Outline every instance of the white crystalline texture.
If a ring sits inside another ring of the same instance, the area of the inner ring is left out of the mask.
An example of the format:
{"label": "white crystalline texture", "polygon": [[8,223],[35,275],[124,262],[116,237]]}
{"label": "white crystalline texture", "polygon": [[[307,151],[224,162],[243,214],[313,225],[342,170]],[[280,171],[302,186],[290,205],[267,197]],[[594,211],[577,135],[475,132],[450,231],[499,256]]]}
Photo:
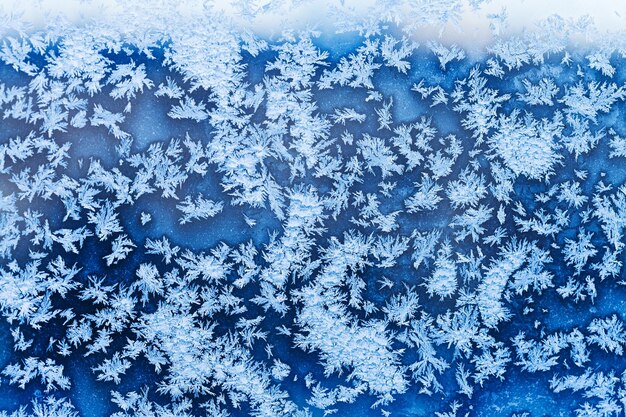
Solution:
{"label": "white crystalline texture", "polygon": [[[507,30],[507,9],[487,16],[493,38],[479,48],[466,48],[466,32],[449,37],[448,26],[463,29],[465,8],[480,14],[483,0],[423,0],[403,2],[375,1],[363,16],[347,1],[331,5],[329,22],[261,35],[255,25],[274,12],[287,23],[286,7],[312,6],[306,2],[236,2],[234,17],[219,2],[173,6],[117,2],[114,17],[80,23],[48,16],[43,30],[2,9],[0,104],[0,307],[7,344],[0,397],[44,391],[16,410],[0,411],[0,417],[73,417],[79,414],[65,394],[84,408],[82,380],[110,391],[114,417],[143,416],[249,415],[262,417],[365,414],[364,405],[385,416],[425,412],[444,417],[479,413],[487,389],[497,400],[498,381],[530,373],[556,394],[569,389],[573,398],[562,412],[588,416],[623,415],[626,380],[621,360],[626,346],[622,300],[626,191],[620,159],[626,157],[623,123],[623,39],[594,29],[589,19],[567,19],[554,15],[512,35]],[[498,412],[514,415],[506,404],[497,403]],[[1,403],[12,407],[23,396]]]}

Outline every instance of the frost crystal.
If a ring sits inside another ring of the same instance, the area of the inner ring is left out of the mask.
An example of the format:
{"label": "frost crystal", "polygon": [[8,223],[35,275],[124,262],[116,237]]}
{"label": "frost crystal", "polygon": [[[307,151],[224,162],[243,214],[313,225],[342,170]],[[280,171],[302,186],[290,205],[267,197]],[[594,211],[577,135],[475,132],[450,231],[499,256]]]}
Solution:
{"label": "frost crystal", "polygon": [[253,416],[258,417],[385,416],[620,416],[626,412],[624,253],[626,221],[625,35],[602,26],[615,17],[595,21],[568,3],[565,18],[552,13],[541,20],[520,26],[521,15],[541,14],[543,7],[476,0],[271,1],[109,1],[102,9],[93,2],[60,2],[25,0],[0,5],[0,354],[0,417],[146,417]]}

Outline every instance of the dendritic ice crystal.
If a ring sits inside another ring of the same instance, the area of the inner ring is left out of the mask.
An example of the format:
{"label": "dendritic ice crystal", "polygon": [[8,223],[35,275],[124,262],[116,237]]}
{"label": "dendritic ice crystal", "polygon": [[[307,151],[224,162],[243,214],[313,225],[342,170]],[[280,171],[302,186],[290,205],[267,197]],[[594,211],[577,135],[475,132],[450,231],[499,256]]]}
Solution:
{"label": "dendritic ice crystal", "polygon": [[626,1],[454,0],[64,0],[0,1],[0,417],[228,417],[416,416],[459,417],[625,416],[626,410],[626,235]]}

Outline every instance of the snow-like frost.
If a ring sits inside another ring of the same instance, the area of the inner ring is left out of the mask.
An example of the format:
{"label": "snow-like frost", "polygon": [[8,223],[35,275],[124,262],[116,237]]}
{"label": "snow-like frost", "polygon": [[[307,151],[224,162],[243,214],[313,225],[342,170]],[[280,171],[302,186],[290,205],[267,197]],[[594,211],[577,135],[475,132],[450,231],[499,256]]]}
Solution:
{"label": "snow-like frost", "polygon": [[[478,51],[447,39],[445,25],[460,25],[465,7],[480,12],[483,0],[374,1],[366,16],[357,16],[347,1],[334,4],[329,25],[263,35],[234,23],[216,4],[163,14],[163,7],[152,4],[137,10],[119,1],[121,31],[112,21],[88,25],[52,19],[44,30],[19,25],[8,15],[0,44],[0,109],[4,127],[0,143],[0,313],[5,319],[0,374],[0,417],[89,415],[85,392],[102,396],[102,412],[114,417],[228,415],[311,417],[325,415],[490,415],[484,400],[518,395],[510,404],[495,404],[500,415],[561,414],[617,416],[625,412],[626,384],[621,360],[626,343],[622,311],[626,187],[620,164],[626,153],[622,115],[626,91],[623,82],[624,47],[616,34],[601,45],[581,41],[599,35],[588,20],[551,16],[530,30],[507,34],[507,9],[488,15],[493,41]],[[527,386],[553,392],[561,408],[511,409]],[[238,2],[235,9],[250,20],[303,2]]]}

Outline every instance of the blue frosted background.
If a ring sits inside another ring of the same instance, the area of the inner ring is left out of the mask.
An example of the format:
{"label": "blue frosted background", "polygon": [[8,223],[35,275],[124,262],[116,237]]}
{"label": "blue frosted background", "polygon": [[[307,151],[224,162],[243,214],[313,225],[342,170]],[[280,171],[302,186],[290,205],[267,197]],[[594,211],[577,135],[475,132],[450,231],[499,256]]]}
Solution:
{"label": "blue frosted background", "polygon": [[[389,233],[349,221],[362,215],[350,205],[334,219],[326,209],[321,232],[310,235],[313,240],[310,259],[322,263],[312,274],[291,273],[285,289],[289,310],[284,315],[253,302],[260,290],[258,273],[247,286],[232,291],[246,311],[227,314],[222,310],[211,315],[215,335],[236,334],[237,319],[263,316],[258,328],[268,334],[248,348],[251,358],[269,369],[272,365],[265,348],[271,343],[273,356],[291,367],[285,380],[270,379],[298,409],[307,409],[314,416],[323,416],[324,409],[310,405],[311,389],[304,384],[307,374],[329,390],[339,385],[353,386],[362,381],[348,378],[352,365],[346,365],[343,372],[325,375],[319,350],[305,351],[295,345],[294,336],[280,335],[276,326],[291,326],[293,333],[303,333],[296,321],[303,306],[294,294],[317,278],[327,261],[322,256],[332,237],[342,240],[345,232],[358,231],[375,239],[382,236],[407,237],[408,247],[390,268],[380,268],[370,254],[371,264],[358,273],[365,283],[363,298],[379,309],[369,315],[342,300],[358,326],[372,319],[382,320],[394,350],[402,349],[399,365],[408,381],[407,392],[394,395],[391,403],[372,408],[379,395],[366,389],[353,403],[340,403],[327,407],[340,415],[380,415],[382,410],[396,416],[423,416],[446,412],[454,400],[460,405],[457,415],[506,416],[525,412],[533,416],[574,415],[584,401],[597,405],[603,399],[570,390],[554,393],[549,384],[554,375],[583,374],[588,367],[593,372],[613,373],[621,379],[625,364],[623,355],[605,351],[588,341],[589,361],[582,368],[570,363],[568,347],[557,354],[559,360],[546,371],[530,372],[521,369],[511,340],[522,331],[528,339],[539,340],[556,332],[568,333],[577,327],[586,335],[591,320],[616,315],[622,322],[626,296],[621,268],[617,276],[601,280],[593,267],[611,247],[597,215],[581,222],[584,210],[590,209],[599,182],[613,187],[608,193],[618,193],[626,178],[624,157],[610,157],[609,138],[625,135],[623,98],[589,122],[589,131],[603,136],[591,150],[577,157],[560,145],[562,137],[556,139],[558,153],[563,157],[547,179],[530,179],[523,175],[514,177],[510,203],[502,203],[488,190],[478,203],[494,209],[479,240],[455,239],[453,218],[476,204],[455,208],[446,196],[445,187],[468,167],[483,177],[486,186],[494,184],[493,165],[486,142],[480,146],[461,122],[467,113],[456,111],[452,102],[434,106],[410,88],[423,79],[428,86],[440,85],[449,95],[474,67],[484,71],[492,54],[452,61],[442,70],[436,55],[422,45],[407,58],[411,69],[405,74],[383,65],[374,72],[372,89],[381,93],[384,101],[366,101],[369,89],[337,86],[322,90],[312,84],[310,101],[318,107],[314,113],[329,121],[336,108],[350,107],[367,116],[363,123],[330,124],[328,137],[337,141],[328,147],[329,156],[339,155],[342,161],[363,157],[356,144],[343,143],[340,138],[346,130],[357,140],[366,134],[380,138],[391,148],[392,131],[378,128],[376,109],[393,97],[392,128],[429,118],[436,131],[428,155],[449,150],[448,142],[439,140],[455,134],[463,149],[448,175],[439,179],[443,199],[434,210],[408,213],[405,201],[415,193],[426,167],[424,162],[412,170],[383,179],[398,183],[386,197],[378,185],[383,180],[380,168],[363,169],[362,181],[350,187],[351,199],[357,191],[377,194],[383,215],[397,211],[397,228]],[[512,238],[534,241],[553,258],[543,268],[553,275],[550,288],[516,294],[508,279],[503,302],[513,316],[491,329],[480,323],[482,329],[510,350],[503,381],[493,376],[475,386],[472,398],[459,393],[454,373],[461,362],[471,373],[479,350],[476,345],[469,357],[446,343],[434,344],[436,355],[452,366],[436,376],[443,389],[430,395],[419,393],[420,383],[409,378],[408,366],[420,357],[416,348],[406,346],[398,336],[408,328],[388,320],[382,309],[393,295],[406,293],[409,287],[420,298],[415,320],[427,314],[434,319],[460,309],[461,290],[472,293],[481,281],[466,282],[457,274],[457,289],[452,296],[443,298],[428,293],[423,282],[434,272],[434,258],[414,268],[412,259],[414,232],[441,231],[439,242],[449,241],[458,268],[463,267],[458,254],[483,252],[482,272]],[[108,267],[102,257],[110,253],[112,237],[103,242],[91,235],[77,254],[69,253],[56,243],[45,253],[41,266],[60,255],[69,266],[75,263],[82,269],[73,280],[85,287],[89,276],[105,277],[106,285],[132,286],[138,266],[149,261],[163,274],[176,266],[144,252],[144,240],[166,238],[183,251],[208,252],[222,242],[233,248],[250,240],[259,253],[254,257],[260,269],[271,266],[263,256],[274,234],[279,241],[287,228],[270,208],[233,205],[231,193],[222,186],[224,171],[208,158],[207,175],[192,174],[176,192],[180,200],[162,197],[160,190],[117,208],[120,225],[137,247],[120,263]],[[18,321],[0,323],[0,370],[31,356],[54,359],[71,381],[71,389],[47,392],[37,377],[21,389],[4,374],[0,379],[0,409],[11,412],[49,394],[70,399],[81,416],[108,416],[121,410],[110,400],[111,389],[124,394],[147,386],[149,400],[164,406],[175,401],[156,390],[168,371],[167,365],[159,375],[141,354],[122,376],[121,382],[99,381],[93,368],[123,349],[128,339],[136,337],[131,326],[113,334],[108,351],[86,356],[85,345],[80,345],[67,358],[48,348],[50,338],[63,340],[68,325],[58,316],[38,330]],[[617,71],[611,78],[587,67],[589,50],[567,49],[573,62],[563,65],[563,51],[548,55],[544,63],[529,63],[506,72],[501,78],[485,75],[486,87],[511,96],[498,110],[499,115],[516,111],[539,119],[572,111],[559,99],[567,86],[595,82],[625,85],[624,58],[616,53],[609,58]],[[150,146],[189,136],[204,145],[215,139],[216,128],[209,120],[174,120],[166,115],[177,100],[154,96],[155,89],[169,77],[186,91],[193,85],[164,61],[164,47],[152,49],[153,60],[130,45],[128,52],[100,52],[111,61],[110,68],[132,62],[145,66],[147,77],[155,84],[130,100],[132,107],[120,127],[134,138],[129,154],[146,153]],[[59,144],[71,142],[67,166],[55,170],[79,181],[88,177],[89,162],[98,159],[105,170],[116,168],[129,178],[136,172],[116,149],[119,142],[102,126],[87,125],[81,129],[70,127],[51,136]],[[552,194],[542,203],[536,196],[565,181],[578,181],[587,201],[579,208],[567,208],[567,223],[550,237],[519,230],[513,219],[521,206],[528,216],[542,208],[549,213],[567,206]],[[265,167],[285,193],[303,186],[313,186],[320,197],[333,191],[332,179],[316,177],[312,167],[293,180],[289,162],[269,157]],[[313,81],[363,44],[365,37],[353,32],[341,35],[325,34],[312,38],[316,49],[329,52],[325,67],[317,66]],[[94,227],[86,219],[62,221],[66,213],[61,200],[56,196],[48,199],[17,199],[17,211],[38,210],[52,229]],[[279,41],[268,39],[269,47],[256,56],[241,51],[248,92],[279,73],[265,68],[276,59]],[[205,198],[225,203],[223,210],[214,216],[181,225],[176,207],[186,195],[195,196],[200,192]],[[597,252],[586,261],[580,276],[560,251],[567,239],[576,240],[580,229],[593,233],[591,241]],[[553,106],[529,105],[516,97],[524,91],[523,79],[537,85],[543,77],[551,78],[559,89]],[[23,162],[12,161],[3,153],[6,169],[0,172],[2,196],[19,193],[11,176],[28,166],[34,172],[46,157],[38,154]],[[597,297],[576,302],[555,292],[573,275],[582,283],[588,275],[596,283]],[[57,294],[50,296],[55,310],[73,309],[78,318],[94,313],[98,306],[78,298],[78,288],[61,297]],[[96,102],[113,113],[121,113],[128,101],[111,99],[109,84],[87,99],[87,118]],[[39,250],[25,233],[10,255],[0,260],[3,271],[14,261],[23,266],[29,261],[29,250]],[[3,118],[0,144],[39,129],[20,120]],[[209,394],[184,394],[192,403],[191,415],[206,415],[201,404],[230,390],[217,382]],[[0,84],[27,87],[32,78],[5,63],[0,66]],[[136,292],[136,318],[158,311],[164,297],[152,295],[144,306]],[[264,415],[244,400],[237,409],[227,396],[222,408],[230,415]],[[26,351],[15,351],[10,330],[18,326],[33,343]],[[209,91],[199,88],[188,93],[193,99],[207,103],[207,113],[217,112]],[[481,240],[500,226],[508,233],[502,244],[488,245]],[[44,54],[31,53],[28,58],[41,70],[46,65],[42,57],[59,47],[51,43]],[[265,98],[256,112],[251,111],[251,122],[265,127]],[[607,396],[620,404],[624,382],[620,379]],[[229,286],[239,277],[235,266],[219,286]],[[503,204],[507,218],[501,225],[495,213]],[[139,222],[142,211],[151,214],[152,220],[144,226]],[[394,283],[391,289],[380,285],[384,276]],[[562,136],[572,134],[571,126],[564,122]],[[388,30],[369,39],[382,39],[395,31]],[[200,291],[207,282],[195,280],[194,289]],[[247,226],[244,215],[256,221],[255,227]],[[575,170],[588,172],[585,180],[576,175]],[[6,305],[0,300],[4,316],[9,316]],[[624,256],[620,248],[616,253],[620,263]],[[406,161],[394,148],[400,164]],[[345,285],[340,290],[344,297],[348,291]],[[112,193],[97,196],[113,199]],[[287,150],[294,157],[298,150]],[[523,312],[530,305],[535,311]]]}

